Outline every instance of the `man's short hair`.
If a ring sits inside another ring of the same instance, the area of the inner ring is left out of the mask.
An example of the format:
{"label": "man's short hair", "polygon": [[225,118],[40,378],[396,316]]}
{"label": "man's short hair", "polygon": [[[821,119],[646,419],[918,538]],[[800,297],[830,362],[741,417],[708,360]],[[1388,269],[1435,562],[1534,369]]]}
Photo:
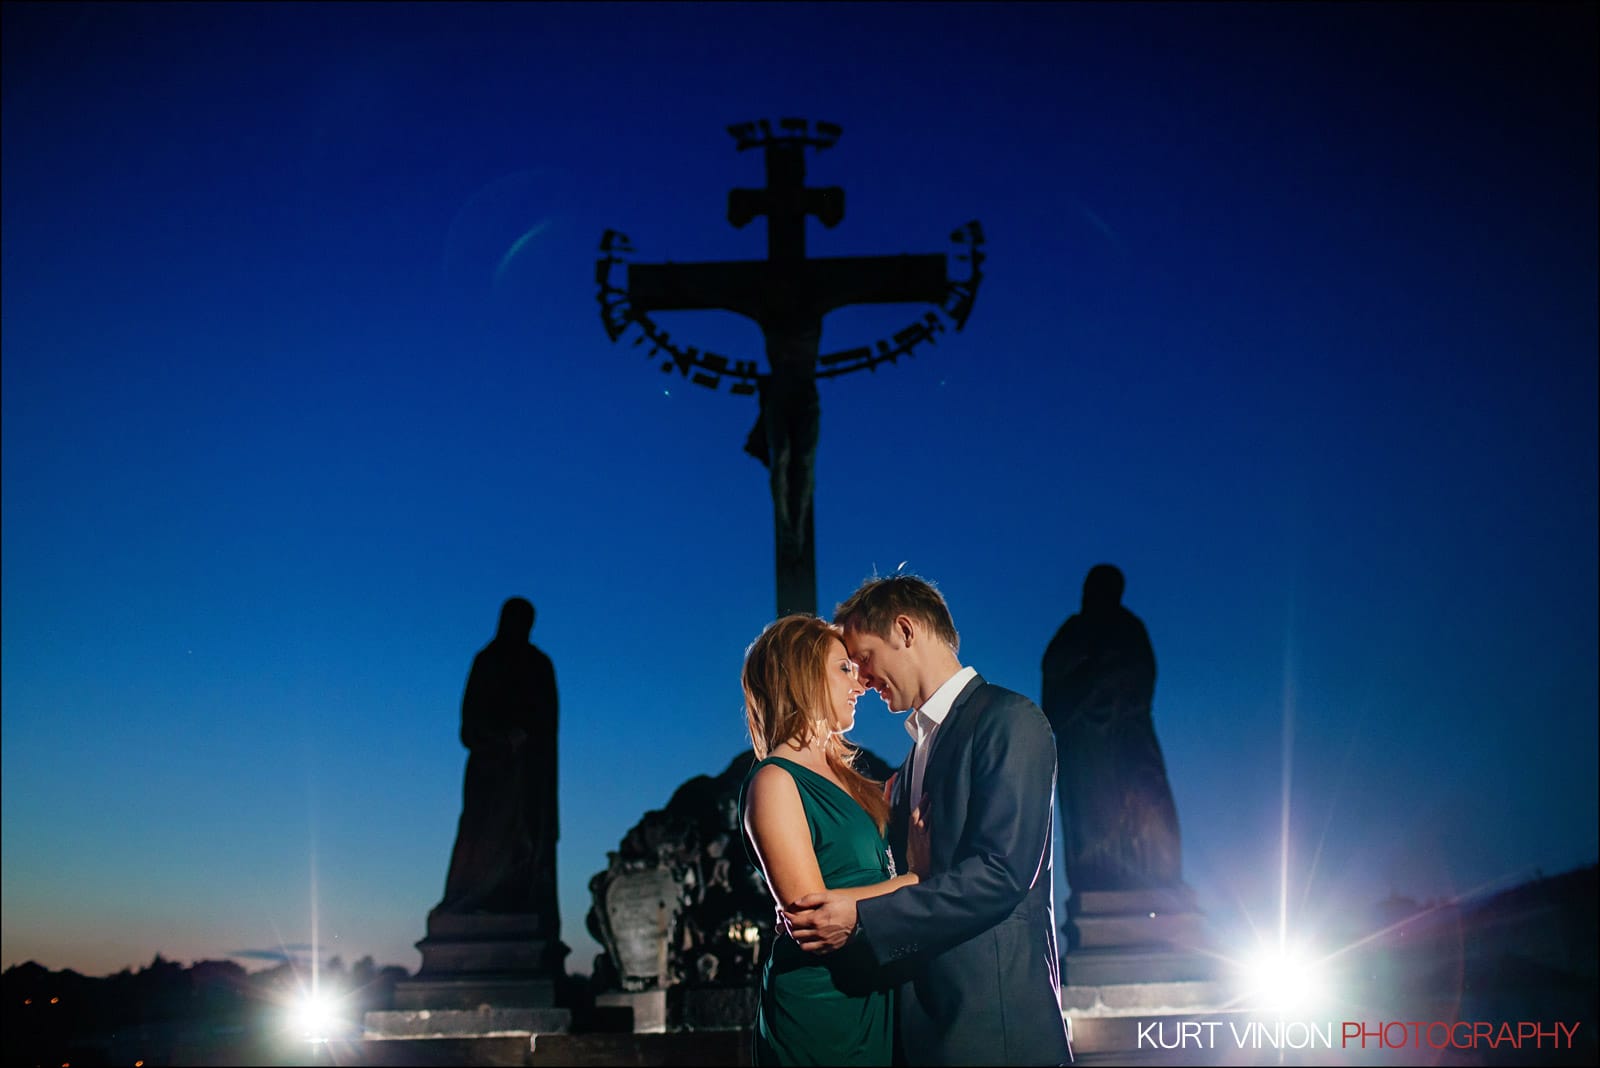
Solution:
{"label": "man's short hair", "polygon": [[921,621],[955,653],[959,653],[959,636],[946,602],[933,583],[917,576],[902,573],[886,577],[869,578],[848,598],[837,606],[834,616],[835,624],[846,630],[855,630],[887,638],[894,619],[902,614]]}

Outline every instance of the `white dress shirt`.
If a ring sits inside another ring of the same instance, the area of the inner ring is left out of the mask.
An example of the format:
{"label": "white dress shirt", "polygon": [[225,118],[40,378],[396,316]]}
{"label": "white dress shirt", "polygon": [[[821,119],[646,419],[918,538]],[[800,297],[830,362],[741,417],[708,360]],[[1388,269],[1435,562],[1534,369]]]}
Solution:
{"label": "white dress shirt", "polygon": [[949,713],[954,700],[977,673],[972,666],[962,668],[936,690],[921,708],[912,710],[904,726],[915,742],[908,811],[917,806],[921,798],[925,770],[934,735]]}

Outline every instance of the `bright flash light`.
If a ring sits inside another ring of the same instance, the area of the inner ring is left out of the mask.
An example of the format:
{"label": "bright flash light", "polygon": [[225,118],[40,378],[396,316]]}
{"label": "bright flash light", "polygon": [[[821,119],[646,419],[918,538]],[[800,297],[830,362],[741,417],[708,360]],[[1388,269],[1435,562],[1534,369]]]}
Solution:
{"label": "bright flash light", "polygon": [[1245,975],[1246,996],[1254,1005],[1280,1013],[1311,1008],[1327,994],[1326,985],[1320,965],[1310,954],[1288,947],[1265,947],[1246,962]]}
{"label": "bright flash light", "polygon": [[334,1001],[326,995],[306,994],[293,1008],[290,1024],[291,1029],[306,1040],[312,1042],[324,1042],[328,1040],[339,1023]]}

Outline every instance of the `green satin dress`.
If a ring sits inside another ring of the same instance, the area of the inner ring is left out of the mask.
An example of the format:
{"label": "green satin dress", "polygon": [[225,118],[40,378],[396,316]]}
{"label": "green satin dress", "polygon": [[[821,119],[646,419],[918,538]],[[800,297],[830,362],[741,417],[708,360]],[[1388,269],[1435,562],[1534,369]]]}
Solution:
{"label": "green satin dress", "polygon": [[[766,958],[754,1036],[754,1065],[890,1065],[892,1057],[893,991],[879,979],[865,947],[854,941],[835,953],[819,956],[806,953],[780,928]],[[745,792],[751,777],[764,765],[777,764],[791,775],[799,790],[824,884],[831,890],[879,883],[891,877],[891,865],[885,841],[872,819],[852,796],[823,776],[782,757],[771,757],[752,766],[740,796],[740,820],[743,827]]]}

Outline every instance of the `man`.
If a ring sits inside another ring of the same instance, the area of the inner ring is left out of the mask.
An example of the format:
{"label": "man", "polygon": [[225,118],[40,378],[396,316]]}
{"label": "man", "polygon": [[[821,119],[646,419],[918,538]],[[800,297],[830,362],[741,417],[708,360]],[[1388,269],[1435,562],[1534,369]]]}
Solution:
{"label": "man", "polygon": [[806,895],[784,912],[784,922],[802,949],[827,954],[852,941],[862,941],[877,964],[900,981],[897,999],[897,1060],[914,1065],[1070,1063],[1071,1055],[1060,1007],[1052,880],[1055,743],[1040,708],[1021,695],[988,683],[958,660],[959,639],[945,601],[931,584],[912,575],[868,580],[834,614],[864,685],[876,690],[893,713],[913,711],[906,727],[915,744],[890,784],[889,842],[896,857],[907,858],[908,830],[914,822],[926,823],[927,841],[910,863],[921,883],[860,903],[830,891]]}

